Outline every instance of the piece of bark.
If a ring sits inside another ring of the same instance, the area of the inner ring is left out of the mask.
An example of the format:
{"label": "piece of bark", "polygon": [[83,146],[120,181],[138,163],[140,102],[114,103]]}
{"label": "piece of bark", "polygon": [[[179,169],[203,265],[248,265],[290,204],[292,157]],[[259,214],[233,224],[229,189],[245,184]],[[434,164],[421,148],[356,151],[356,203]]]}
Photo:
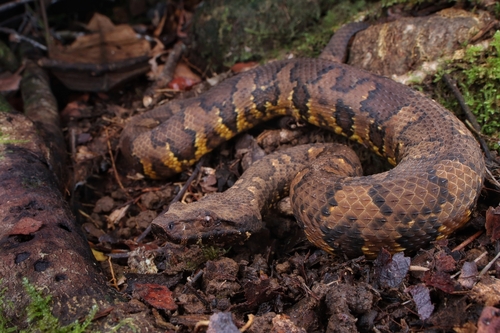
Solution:
{"label": "piece of bark", "polygon": [[65,143],[60,124],[57,102],[50,89],[50,83],[47,73],[33,62],[28,60],[25,69],[21,83],[21,89],[24,105],[24,112],[26,116],[34,122],[41,137],[45,144],[38,147],[43,150],[44,158],[49,167],[57,178],[59,187],[62,191],[67,179],[66,164],[65,166],[66,154]]}

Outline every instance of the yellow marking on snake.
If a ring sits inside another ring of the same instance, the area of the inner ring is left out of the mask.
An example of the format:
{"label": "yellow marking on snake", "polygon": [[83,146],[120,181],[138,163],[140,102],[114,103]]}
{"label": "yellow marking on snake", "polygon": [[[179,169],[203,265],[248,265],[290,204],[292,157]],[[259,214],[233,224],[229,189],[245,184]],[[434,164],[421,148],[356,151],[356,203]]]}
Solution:
{"label": "yellow marking on snake", "polygon": [[249,128],[250,128],[250,126],[248,122],[246,120],[246,116],[244,115],[242,110],[238,108],[235,108],[234,112],[235,112],[237,116],[236,120],[237,130],[238,132],[242,132]]}
{"label": "yellow marking on snake", "polygon": [[195,142],[195,147],[197,148],[195,154],[195,159],[197,160],[210,151],[207,147],[207,139],[203,132],[198,132],[196,133]]}
{"label": "yellow marking on snake", "polygon": [[223,119],[220,115],[220,109],[217,109],[217,125],[215,126],[215,130],[218,135],[223,138],[227,140],[228,140],[235,136],[235,133],[230,129],[223,123]]}
{"label": "yellow marking on snake", "polygon": [[171,150],[170,147],[169,143],[165,143],[165,151],[168,153],[161,160],[163,164],[167,166],[171,169],[178,173],[182,172],[184,163],[179,160]]}
{"label": "yellow marking on snake", "polygon": [[147,176],[152,178],[153,179],[158,179],[158,177],[154,171],[152,165],[152,163],[147,160],[143,159],[140,159],[140,163],[142,164],[144,172]]}

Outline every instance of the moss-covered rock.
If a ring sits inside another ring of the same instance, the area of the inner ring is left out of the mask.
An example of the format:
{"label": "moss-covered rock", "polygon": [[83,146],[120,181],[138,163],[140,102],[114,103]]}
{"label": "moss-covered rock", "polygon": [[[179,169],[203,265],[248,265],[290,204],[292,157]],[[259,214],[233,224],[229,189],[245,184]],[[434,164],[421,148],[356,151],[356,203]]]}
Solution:
{"label": "moss-covered rock", "polygon": [[278,56],[280,50],[289,48],[295,40],[294,46],[306,55],[312,55],[317,49],[317,53],[326,44],[333,32],[332,28],[340,25],[350,20],[354,14],[367,6],[366,0],[310,0],[306,1],[286,0],[213,0],[205,2],[197,11],[193,26],[194,44],[195,54],[207,62],[209,68],[216,71],[238,62],[253,60],[258,61]]}

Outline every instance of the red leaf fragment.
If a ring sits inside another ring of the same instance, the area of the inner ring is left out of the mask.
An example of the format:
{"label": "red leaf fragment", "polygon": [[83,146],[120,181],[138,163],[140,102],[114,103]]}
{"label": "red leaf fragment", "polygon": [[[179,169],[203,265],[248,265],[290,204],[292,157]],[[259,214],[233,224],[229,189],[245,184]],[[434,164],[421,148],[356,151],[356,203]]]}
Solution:
{"label": "red leaf fragment", "polygon": [[472,288],[476,282],[478,277],[478,271],[477,266],[475,262],[465,262],[463,265],[458,281],[462,286],[463,287],[467,289],[472,289]]}
{"label": "red leaf fragment", "polygon": [[500,332],[500,309],[490,306],[484,307],[478,322],[478,328],[477,333],[491,333]]}
{"label": "red leaf fragment", "polygon": [[43,223],[44,222],[28,217],[24,217],[16,223],[9,233],[10,236],[15,235],[28,235],[33,233],[37,231],[42,227]]}
{"label": "red leaf fragment", "polygon": [[434,310],[434,306],[431,302],[429,289],[423,284],[418,284],[413,286],[408,287],[405,291],[411,294],[417,308],[417,311],[421,320],[425,320],[429,318],[432,314]]}
{"label": "red leaf fragment", "polygon": [[433,273],[427,271],[424,275],[423,279],[422,279],[426,286],[431,286],[439,289],[447,293],[451,293],[455,291],[454,281],[451,278],[449,274],[444,272],[440,271]]}
{"label": "red leaf fragment", "polygon": [[435,255],[436,264],[436,269],[437,271],[446,272],[450,272],[455,271],[456,267],[456,263],[455,259],[451,256],[446,254],[445,252],[440,252]]}
{"label": "red leaf fragment", "polygon": [[377,260],[378,263],[385,263],[380,266],[376,270],[380,286],[384,288],[397,288],[406,276],[409,270],[411,261],[409,257],[405,257],[403,252],[397,253],[388,261],[386,255],[382,251]]}
{"label": "red leaf fragment", "polygon": [[234,64],[231,68],[231,71],[235,73],[239,73],[247,71],[258,66],[258,63],[256,62],[247,62],[245,63],[238,63]]}
{"label": "red leaf fragment", "polygon": [[142,284],[136,283],[134,287],[134,295],[141,298],[145,302],[154,307],[158,309],[175,311],[178,307],[172,297],[172,292],[165,286],[160,285],[156,284]]}
{"label": "red leaf fragment", "polygon": [[485,226],[487,233],[487,235],[491,237],[491,241],[494,242],[499,239],[500,239],[500,206],[496,207],[497,208],[489,207],[489,208],[486,212],[486,222]]}
{"label": "red leaf fragment", "polygon": [[191,89],[192,87],[193,86],[199,82],[190,78],[178,77],[170,81],[167,86],[169,88],[178,91],[183,91]]}

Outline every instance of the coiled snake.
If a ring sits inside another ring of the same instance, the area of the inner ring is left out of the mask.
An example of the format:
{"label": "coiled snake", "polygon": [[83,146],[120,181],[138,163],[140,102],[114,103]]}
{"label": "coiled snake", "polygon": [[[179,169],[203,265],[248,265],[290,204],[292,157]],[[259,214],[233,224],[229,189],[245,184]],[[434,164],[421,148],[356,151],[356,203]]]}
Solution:
{"label": "coiled snake", "polygon": [[[312,243],[330,252],[340,251],[351,257],[362,255],[373,258],[383,246],[393,252],[407,250],[412,251],[425,246],[431,241],[445,237],[468,221],[482,186],[485,166],[480,148],[470,131],[449,111],[424,95],[392,80],[333,61],[338,58],[328,47],[318,59],[294,59],[269,63],[226,80],[199,97],[174,101],[132,119],[122,133],[121,147],[131,164],[151,178],[169,177],[182,171],[223,142],[259,123],[278,116],[287,115],[330,130],[366,145],[378,154],[387,158],[395,167],[387,172],[368,176],[355,176],[356,158],[341,156],[326,159],[326,164],[301,170],[290,186],[290,194],[294,214]],[[157,233],[178,241],[195,240],[199,238],[240,238],[263,227],[260,211],[276,198],[278,190],[287,191],[289,174],[298,172],[308,160],[316,160],[329,146],[308,146],[288,155],[280,152],[266,158],[225,194],[208,195],[200,201],[189,205],[175,204],[153,221],[152,228]],[[348,166],[347,177],[341,178],[334,173]],[[333,159],[339,161],[341,167],[330,164]]]}

